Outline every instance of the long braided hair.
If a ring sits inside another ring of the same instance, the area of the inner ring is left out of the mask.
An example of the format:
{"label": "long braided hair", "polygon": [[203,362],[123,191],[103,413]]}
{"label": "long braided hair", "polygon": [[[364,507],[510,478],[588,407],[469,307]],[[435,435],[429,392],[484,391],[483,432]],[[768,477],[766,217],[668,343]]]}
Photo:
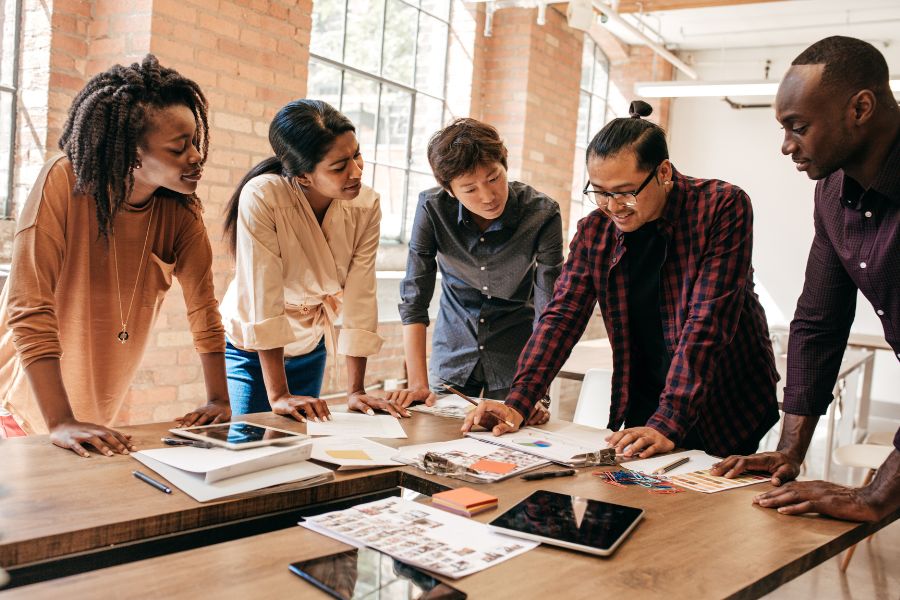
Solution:
{"label": "long braided hair", "polygon": [[[148,53],[140,64],[134,63],[129,67],[117,65],[93,77],[74,99],[58,145],[71,161],[76,178],[75,193],[91,195],[95,201],[99,237],[108,237],[112,219],[122,203],[129,198],[134,186],[133,170],[138,163],[138,149],[151,122],[150,115],[152,111],[175,105],[186,105],[193,112],[196,125],[196,135],[193,141],[201,156],[200,165],[206,161],[209,143],[208,132],[207,101],[198,85],[172,69],[162,67],[154,55]],[[197,210],[200,204],[196,194],[187,195],[161,188],[155,194],[172,198],[184,206]]]}

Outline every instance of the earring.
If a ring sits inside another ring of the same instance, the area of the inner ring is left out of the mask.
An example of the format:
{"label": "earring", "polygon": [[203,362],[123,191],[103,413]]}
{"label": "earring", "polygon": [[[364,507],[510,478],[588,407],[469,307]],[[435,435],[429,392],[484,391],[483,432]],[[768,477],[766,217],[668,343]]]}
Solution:
{"label": "earring", "polygon": [[142,166],[140,162],[139,162],[135,164],[134,169],[140,169]]}

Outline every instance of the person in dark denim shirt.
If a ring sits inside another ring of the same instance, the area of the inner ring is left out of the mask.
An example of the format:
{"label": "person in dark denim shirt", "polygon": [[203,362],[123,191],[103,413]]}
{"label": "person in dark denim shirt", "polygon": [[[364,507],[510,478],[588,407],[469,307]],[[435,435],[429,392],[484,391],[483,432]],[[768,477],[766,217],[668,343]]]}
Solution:
{"label": "person in dark denim shirt", "polygon": [[[428,158],[440,186],[420,193],[409,248],[406,275],[401,284],[400,314],[404,325],[404,339],[409,387],[392,395],[405,406],[415,401],[434,402],[434,392],[446,382],[467,395],[504,399],[512,380],[517,359],[551,294],[562,264],[562,225],[558,203],[526,184],[507,180],[507,151],[494,127],[472,119],[458,119],[432,137],[428,147]],[[430,377],[426,370],[426,330],[438,267],[441,273],[442,296],[433,338]]]}

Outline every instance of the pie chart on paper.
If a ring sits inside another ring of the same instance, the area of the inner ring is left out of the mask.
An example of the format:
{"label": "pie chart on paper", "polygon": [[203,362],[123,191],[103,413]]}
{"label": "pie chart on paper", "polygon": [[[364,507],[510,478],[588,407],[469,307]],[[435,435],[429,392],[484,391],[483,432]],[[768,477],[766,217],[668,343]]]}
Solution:
{"label": "pie chart on paper", "polygon": [[523,446],[542,448],[552,447],[552,444],[550,442],[542,440],[535,440],[528,439],[520,441],[518,440],[515,442]]}

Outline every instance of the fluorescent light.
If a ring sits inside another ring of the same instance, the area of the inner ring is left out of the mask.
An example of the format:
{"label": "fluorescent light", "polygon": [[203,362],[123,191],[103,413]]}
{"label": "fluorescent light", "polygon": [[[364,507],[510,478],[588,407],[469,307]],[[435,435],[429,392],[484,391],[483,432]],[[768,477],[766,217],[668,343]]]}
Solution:
{"label": "fluorescent light", "polygon": [[[780,82],[766,81],[745,81],[715,82],[691,81],[660,81],[658,82],[638,82],[634,84],[634,91],[636,95],[647,98],[709,97],[775,96]],[[900,79],[891,79],[890,83],[891,91],[900,92]]]}

